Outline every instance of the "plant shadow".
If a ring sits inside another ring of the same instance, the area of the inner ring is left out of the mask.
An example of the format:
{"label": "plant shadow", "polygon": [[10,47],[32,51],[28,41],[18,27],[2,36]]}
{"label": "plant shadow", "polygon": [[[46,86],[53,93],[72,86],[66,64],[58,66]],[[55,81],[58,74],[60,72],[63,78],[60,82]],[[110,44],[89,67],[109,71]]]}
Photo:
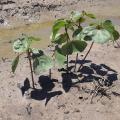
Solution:
{"label": "plant shadow", "polygon": [[[65,92],[69,92],[69,91],[71,87],[76,87],[77,84],[81,83],[92,82],[96,81],[100,83],[99,84],[102,86],[104,86],[108,87],[112,85],[114,81],[118,80],[117,74],[118,76],[117,72],[108,66],[104,64],[97,65],[97,64],[91,62],[89,65],[84,64],[84,66],[76,73],[71,72],[69,73],[65,73],[67,72],[62,73],[62,85]],[[77,79],[76,82],[73,82],[74,79]]]}
{"label": "plant shadow", "polygon": [[21,91],[23,97],[25,93],[25,92],[29,90],[30,88],[30,82],[28,78],[27,77],[24,81],[24,83],[20,84],[22,83],[18,83],[17,86]]}
{"label": "plant shadow", "polygon": [[39,80],[38,82],[41,88],[42,89],[35,89],[31,91],[31,98],[37,100],[42,100],[46,99],[45,106],[47,105],[47,104],[53,97],[58,96],[62,94],[62,91],[52,91],[54,87],[55,87],[54,82],[57,82],[57,80],[53,79],[51,79],[47,76],[41,76],[40,75]]}

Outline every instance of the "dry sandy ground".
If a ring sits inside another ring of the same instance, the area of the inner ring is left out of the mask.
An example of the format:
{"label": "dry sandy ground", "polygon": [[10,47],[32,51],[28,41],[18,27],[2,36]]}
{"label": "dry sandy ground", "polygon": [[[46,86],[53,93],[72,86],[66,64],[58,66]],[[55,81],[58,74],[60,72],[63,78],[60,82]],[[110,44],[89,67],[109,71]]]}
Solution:
{"label": "dry sandy ground", "polygon": [[[40,76],[35,77],[37,91],[29,90],[29,91],[32,98],[28,98],[31,97],[25,93],[24,97],[22,97],[22,93],[18,87],[18,83],[23,83],[27,76],[30,80],[30,74],[28,65],[27,61],[22,59],[20,64],[15,75],[10,72],[11,60],[7,59],[5,62],[1,61],[0,66],[1,70],[0,71],[0,78],[1,82],[0,87],[0,119],[3,120],[39,120],[37,119],[46,120],[103,120],[120,120],[120,113],[119,115],[120,109],[120,71],[119,67],[120,61],[119,63],[120,58],[119,51],[120,53],[120,48],[115,48],[110,45],[94,45],[94,46],[84,65],[83,69],[81,71],[84,77],[80,77],[81,81],[75,84],[71,84],[71,79],[74,83],[76,79],[74,74],[66,78],[64,72],[58,72],[55,68],[52,72],[52,78],[55,80],[50,81],[48,78],[48,73],[45,73]],[[101,94],[94,98],[91,105],[91,100],[90,91],[94,90],[93,84],[93,80],[95,80],[98,75],[102,78],[106,78],[106,84],[111,85],[106,88],[111,88],[106,92],[110,95],[109,97],[105,96],[101,97]],[[29,88],[28,82],[26,79],[25,85],[25,89]],[[69,64],[69,66],[72,66],[74,61]],[[78,58],[82,59],[81,54]],[[73,55],[72,58],[73,61]],[[94,68],[94,74],[93,70]]]}
{"label": "dry sandy ground", "polygon": [[[76,74],[83,74],[78,76],[81,80],[75,84],[76,79],[76,75],[70,74],[67,78],[63,71],[59,72],[55,67],[52,71],[52,80],[48,80],[48,73],[45,73],[39,76],[35,76],[37,90],[34,91],[30,89],[22,97],[22,91],[18,88],[20,84],[25,82],[25,87],[22,88],[23,91],[29,89],[29,81],[25,78],[29,78],[31,81],[30,74],[27,60],[22,58],[22,59],[14,76],[11,72],[11,59],[0,60],[0,116],[0,120],[120,120],[120,76],[120,48],[115,48],[111,43],[108,45],[99,45],[95,44],[84,65],[81,71]],[[51,16],[50,19],[61,16],[63,16],[73,10],[82,10],[86,8],[86,10],[93,11],[101,16],[110,17],[108,18],[114,17],[119,18],[119,7],[120,1],[118,0],[115,1],[111,0],[79,0],[77,5],[75,0],[63,0],[65,1],[59,0],[55,1],[45,0],[45,4],[51,3],[55,5],[62,5],[58,7],[49,11],[47,10],[40,12],[41,16],[40,20],[48,20],[49,16]],[[101,90],[99,93],[93,100],[93,102],[91,105],[91,97],[90,92],[94,89],[93,80],[100,78],[105,80],[105,84],[109,86],[104,89],[110,88],[107,91],[107,95],[103,93],[101,97]],[[73,65],[74,61],[71,61],[69,67]],[[79,58],[80,59],[84,58],[80,53]],[[74,60],[75,56],[71,56],[70,59]],[[28,4],[35,1],[35,0],[31,0]],[[17,0],[13,0],[17,3],[14,4],[18,4]],[[19,16],[18,14],[14,17],[17,18]],[[22,6],[22,1],[26,0],[21,0],[21,4]],[[38,2],[40,3],[40,0],[36,0]],[[79,67],[80,62],[79,60],[78,65]],[[45,12],[47,14],[41,14]],[[23,2],[23,7],[25,3]]]}

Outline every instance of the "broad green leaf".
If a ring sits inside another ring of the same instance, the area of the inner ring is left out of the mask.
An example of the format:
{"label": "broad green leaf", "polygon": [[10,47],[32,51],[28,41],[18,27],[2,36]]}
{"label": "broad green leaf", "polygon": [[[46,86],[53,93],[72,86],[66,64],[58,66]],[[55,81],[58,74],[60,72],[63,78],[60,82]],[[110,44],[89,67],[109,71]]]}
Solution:
{"label": "broad green leaf", "polygon": [[59,47],[57,50],[56,48],[55,55],[55,59],[56,63],[60,66],[63,66],[66,59],[65,55],[63,55],[61,49]]}
{"label": "broad green leaf", "polygon": [[110,32],[110,33],[114,33],[113,32],[115,29],[111,21],[109,20],[107,20],[103,22],[103,28]]}
{"label": "broad green leaf", "polygon": [[84,51],[85,47],[86,49],[87,43],[84,41],[76,40],[72,40],[74,41],[71,41],[62,46],[62,49],[61,47],[63,54],[68,55],[70,55],[74,52],[80,52]]}
{"label": "broad green leaf", "polygon": [[66,33],[62,34],[58,34],[60,33],[56,34],[55,38],[53,38],[55,39],[51,41],[56,44],[61,44],[67,41],[68,37]]}
{"label": "broad green leaf", "polygon": [[70,43],[72,44],[73,52],[83,52],[86,47],[87,47],[87,43],[85,41],[75,40],[74,40]]}
{"label": "broad green leaf", "polygon": [[108,20],[107,20],[103,22],[103,25],[104,29],[105,29],[111,33],[113,37],[112,41],[113,40],[115,40],[119,39],[120,36],[118,31],[116,31],[114,25],[113,26],[112,21]]}
{"label": "broad green leaf", "polygon": [[45,55],[41,55],[43,56],[36,57],[33,61],[33,67],[35,74],[41,74],[39,73],[44,72],[52,68],[53,66],[53,62],[51,58]]}
{"label": "broad green leaf", "polygon": [[66,20],[62,19],[57,19],[59,20],[56,20],[53,26],[52,31],[51,39],[54,40],[55,37],[58,32],[61,28],[65,27],[66,23]]}
{"label": "broad green leaf", "polygon": [[69,42],[63,45],[62,48],[61,48],[64,55],[70,55],[74,52],[73,51],[72,45],[70,40]]}
{"label": "broad green leaf", "polygon": [[13,60],[12,65],[12,72],[14,73],[17,67],[19,60],[19,55]]}
{"label": "broad green leaf", "polygon": [[80,37],[84,40],[85,40],[89,41],[87,40],[92,41],[97,43],[101,43],[102,44],[108,42],[110,40],[112,40],[112,34],[110,34],[110,32],[105,29],[98,29],[93,26],[87,26],[89,27],[85,27],[82,31],[82,33]]}
{"label": "broad green leaf", "polygon": [[16,52],[20,52],[18,53],[25,52],[28,50],[29,46],[29,44],[27,40],[23,38],[21,39],[17,39],[13,44],[13,50]]}
{"label": "broad green leaf", "polygon": [[104,29],[100,29],[102,30],[97,30],[93,31],[95,32],[94,36],[92,36],[92,41],[96,42],[97,43],[103,44],[107,42],[112,39],[112,37],[110,33],[106,30]]}

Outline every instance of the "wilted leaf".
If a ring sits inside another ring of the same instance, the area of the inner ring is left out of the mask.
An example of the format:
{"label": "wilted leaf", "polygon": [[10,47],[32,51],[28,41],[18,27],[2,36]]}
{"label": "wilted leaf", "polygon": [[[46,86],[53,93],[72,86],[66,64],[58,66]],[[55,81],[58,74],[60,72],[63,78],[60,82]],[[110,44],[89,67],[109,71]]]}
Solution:
{"label": "wilted leaf", "polygon": [[12,72],[14,73],[17,67],[19,60],[19,55],[13,60],[12,65]]}
{"label": "wilted leaf", "polygon": [[53,66],[53,62],[51,58],[45,55],[41,55],[43,56],[37,57],[35,58],[33,62],[33,67],[35,74],[41,74],[39,73],[44,72],[52,68]]}

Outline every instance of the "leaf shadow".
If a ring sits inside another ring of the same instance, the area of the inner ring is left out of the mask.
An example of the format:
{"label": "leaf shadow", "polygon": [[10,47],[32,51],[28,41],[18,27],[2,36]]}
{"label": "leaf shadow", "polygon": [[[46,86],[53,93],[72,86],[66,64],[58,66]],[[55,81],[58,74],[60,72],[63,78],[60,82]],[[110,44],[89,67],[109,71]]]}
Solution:
{"label": "leaf shadow", "polygon": [[41,76],[40,75],[39,80],[38,82],[41,88],[42,89],[35,89],[31,91],[31,98],[36,100],[40,100],[38,101],[46,99],[45,106],[46,106],[51,99],[56,96],[58,96],[62,94],[62,91],[52,91],[55,86],[54,82],[58,82],[57,81],[56,79],[51,79],[47,76]]}
{"label": "leaf shadow", "polygon": [[[76,87],[77,84],[87,83],[97,81],[98,83],[99,81],[102,86],[106,86],[107,87],[112,86],[113,82],[117,80],[118,80],[118,76],[117,72],[108,66],[104,64],[97,65],[97,64],[91,62],[89,65],[85,64],[83,66],[77,73],[62,73],[62,86],[65,92],[70,92],[68,91],[72,88],[70,87]],[[76,79],[76,82],[73,82],[74,79]],[[80,78],[82,79],[79,79]]]}
{"label": "leaf shadow", "polygon": [[30,88],[30,82],[28,78],[27,77],[24,81],[24,83],[20,84],[22,83],[18,83],[17,86],[21,91],[23,97],[25,93],[25,92],[29,90]]}

